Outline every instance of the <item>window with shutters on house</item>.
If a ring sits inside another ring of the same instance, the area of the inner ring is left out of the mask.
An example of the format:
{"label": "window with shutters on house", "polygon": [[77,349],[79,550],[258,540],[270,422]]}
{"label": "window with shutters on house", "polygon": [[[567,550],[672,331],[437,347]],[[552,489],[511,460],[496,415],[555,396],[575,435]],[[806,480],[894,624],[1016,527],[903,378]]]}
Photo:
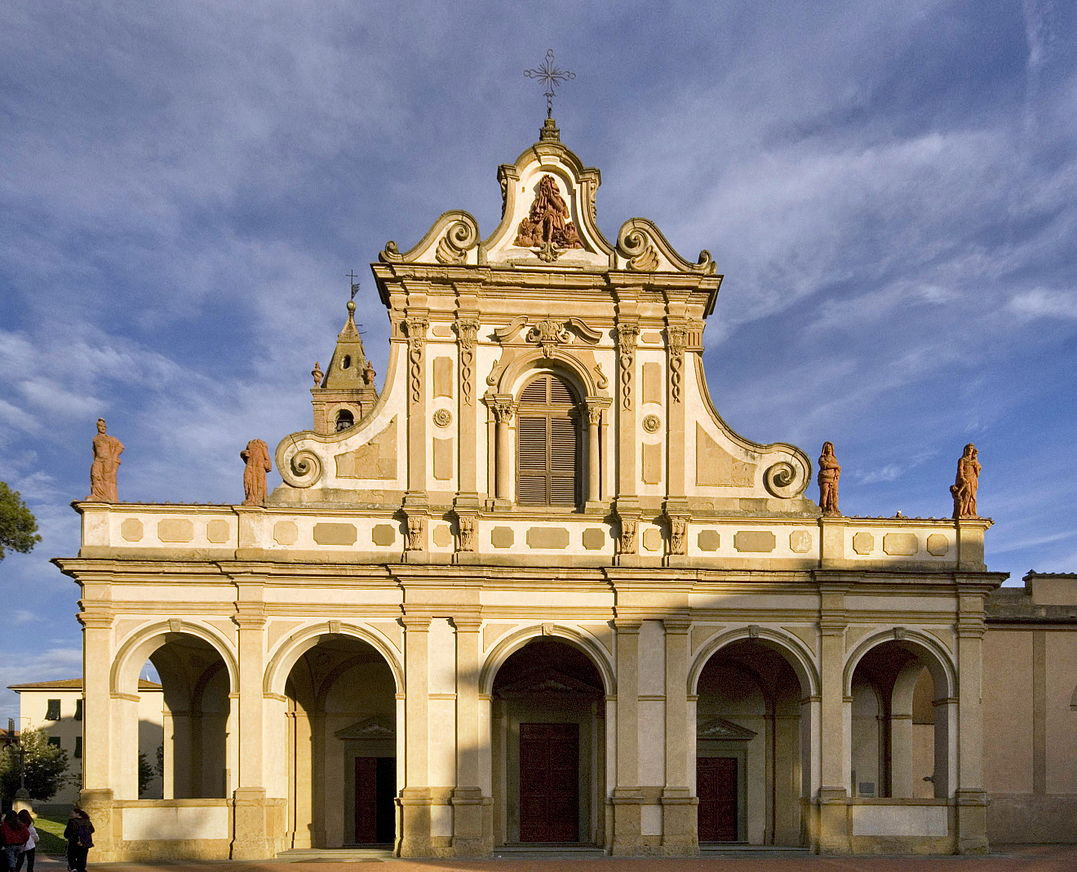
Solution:
{"label": "window with shutters on house", "polygon": [[527,505],[578,506],[580,499],[581,439],[577,395],[569,383],[553,373],[544,373],[527,383],[520,395],[517,416],[517,503]]}

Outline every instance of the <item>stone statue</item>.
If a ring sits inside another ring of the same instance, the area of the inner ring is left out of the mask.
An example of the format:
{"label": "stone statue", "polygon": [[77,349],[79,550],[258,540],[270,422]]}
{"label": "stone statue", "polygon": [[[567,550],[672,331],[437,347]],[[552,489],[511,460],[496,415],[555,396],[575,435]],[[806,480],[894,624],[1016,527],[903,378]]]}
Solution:
{"label": "stone statue", "polygon": [[100,417],[97,421],[97,433],[92,442],[93,459],[90,472],[91,490],[87,500],[106,502],[117,502],[117,475],[120,457],[125,447],[120,440],[107,434],[106,420]]}
{"label": "stone statue", "polygon": [[246,448],[239,454],[246,464],[243,477],[244,493],[245,497],[243,505],[254,506],[264,506],[266,497],[266,475],[272,468],[267,444],[263,440],[253,439],[248,442]]}
{"label": "stone statue", "polygon": [[982,468],[978,460],[978,451],[973,443],[969,443],[965,446],[962,456],[958,462],[955,483],[950,489],[954,503],[953,518],[978,518],[977,506],[978,477]]}
{"label": "stone statue", "polygon": [[312,377],[314,382],[313,386],[317,388],[322,386],[322,383],[324,379],[324,374],[320,366],[320,362],[316,362],[311,372]]}
{"label": "stone statue", "polygon": [[836,458],[833,442],[825,441],[822,447],[822,452],[819,458],[818,484],[820,489],[820,496],[819,503],[824,515],[829,516],[840,516],[838,501],[839,497],[839,481],[841,473],[841,467]]}

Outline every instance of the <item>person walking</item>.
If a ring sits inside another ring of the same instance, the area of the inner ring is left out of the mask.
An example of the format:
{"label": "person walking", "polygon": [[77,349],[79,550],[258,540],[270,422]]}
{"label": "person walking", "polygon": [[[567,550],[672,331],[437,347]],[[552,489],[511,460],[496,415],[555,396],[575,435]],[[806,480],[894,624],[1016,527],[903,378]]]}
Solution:
{"label": "person walking", "polygon": [[29,831],[14,811],[8,811],[0,824],[0,843],[2,843],[3,865],[4,872],[14,872],[17,866],[18,859],[29,837]]}
{"label": "person walking", "polygon": [[72,811],[64,831],[64,837],[68,842],[67,856],[69,872],[86,872],[88,850],[93,846],[92,836],[94,828],[88,814],[76,806]]}
{"label": "person walking", "polygon": [[33,818],[28,810],[24,809],[18,812],[18,819],[28,828],[29,836],[18,858],[13,872],[20,872],[25,859],[27,872],[34,872],[36,852],[36,846],[39,841],[39,835],[33,823]]}

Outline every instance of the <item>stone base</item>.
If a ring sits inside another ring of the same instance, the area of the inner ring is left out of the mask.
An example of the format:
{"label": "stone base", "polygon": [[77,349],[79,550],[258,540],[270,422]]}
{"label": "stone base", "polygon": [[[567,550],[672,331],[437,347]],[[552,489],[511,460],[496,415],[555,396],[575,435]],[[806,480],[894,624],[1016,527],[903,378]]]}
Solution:
{"label": "stone base", "polygon": [[1077,795],[992,794],[987,809],[987,834],[990,842],[996,844],[1061,843],[1077,843]]}

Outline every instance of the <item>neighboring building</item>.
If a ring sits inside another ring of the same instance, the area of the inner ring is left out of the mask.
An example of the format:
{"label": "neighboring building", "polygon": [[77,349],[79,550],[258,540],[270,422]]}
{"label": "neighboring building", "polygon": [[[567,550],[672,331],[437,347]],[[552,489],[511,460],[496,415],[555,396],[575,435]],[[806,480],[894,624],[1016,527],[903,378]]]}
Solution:
{"label": "neighboring building", "polygon": [[[409,252],[389,242],[372,270],[392,327],[385,389],[376,397],[350,307],[327,374],[315,368],[314,428],[280,440],[275,460],[284,482],[263,506],[80,502],[82,549],[56,563],[79,583],[87,665],[83,800],[98,826],[96,856],[100,861],[176,856],[264,858],[290,848],[389,843],[403,856],[488,856],[497,846],[591,844],[617,855],[693,855],[706,843],[800,846],[823,852],[985,852],[988,848],[988,777],[984,757],[986,603],[1005,577],[984,567],[985,518],[846,517],[824,513],[806,495],[813,469],[806,453],[786,443],[758,444],[737,435],[712,406],[702,360],[704,320],[714,311],[721,279],[707,251],[692,262],[679,256],[651,222],[633,217],[610,243],[597,228],[595,199],[600,177],[565,147],[551,119],[536,143],[499,171],[503,219],[485,241],[466,212],[446,212]],[[162,680],[166,714],[163,800],[137,797],[138,674],[148,657]]]}
{"label": "neighboring building", "polygon": [[985,761],[986,785],[991,801],[988,811],[988,836],[999,844],[1029,842],[1077,842],[1077,574],[1027,573],[1023,588],[1000,588],[987,600],[984,658]]}
{"label": "neighboring building", "polygon": [[[83,751],[83,696],[82,679],[72,679],[25,683],[8,686],[19,695],[19,730],[44,729],[50,743],[58,745],[67,752],[71,782],[38,807],[69,806],[78,801],[81,779]],[[156,767],[158,749],[163,743],[162,716],[163,701],[161,684],[140,678],[138,683],[139,711],[139,748],[151,766]],[[161,779],[156,773],[141,795],[145,798],[161,797]]]}

